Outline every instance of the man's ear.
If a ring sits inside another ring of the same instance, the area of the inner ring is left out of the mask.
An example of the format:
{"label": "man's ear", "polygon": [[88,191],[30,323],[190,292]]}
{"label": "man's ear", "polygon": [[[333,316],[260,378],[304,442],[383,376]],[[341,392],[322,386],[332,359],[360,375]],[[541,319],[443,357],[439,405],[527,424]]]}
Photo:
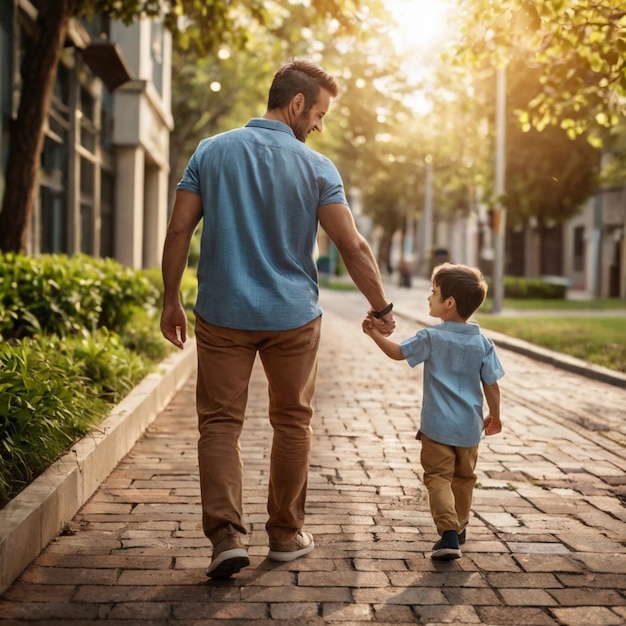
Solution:
{"label": "man's ear", "polygon": [[304,110],[306,104],[304,95],[301,93],[297,93],[292,100],[292,105],[295,112],[299,114]]}

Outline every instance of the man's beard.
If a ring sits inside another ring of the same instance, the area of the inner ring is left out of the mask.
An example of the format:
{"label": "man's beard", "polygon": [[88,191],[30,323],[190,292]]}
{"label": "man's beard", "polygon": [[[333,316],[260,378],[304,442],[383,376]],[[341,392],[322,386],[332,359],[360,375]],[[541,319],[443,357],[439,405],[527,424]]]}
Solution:
{"label": "man's beard", "polygon": [[306,144],[307,137],[309,133],[308,122],[308,116],[302,114],[296,121],[295,127],[293,128],[294,134],[299,141]]}

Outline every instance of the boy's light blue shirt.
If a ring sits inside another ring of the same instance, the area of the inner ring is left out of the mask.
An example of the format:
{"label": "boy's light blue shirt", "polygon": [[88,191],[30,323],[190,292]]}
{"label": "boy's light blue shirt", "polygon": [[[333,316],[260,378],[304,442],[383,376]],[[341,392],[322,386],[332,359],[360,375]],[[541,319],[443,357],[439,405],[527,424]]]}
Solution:
{"label": "boy's light blue shirt", "polygon": [[280,121],[254,118],[246,126],[201,141],[176,188],[200,194],[203,204],[203,225],[198,273],[198,295],[195,310],[206,322],[225,327],[247,330],[287,330],[302,326],[320,315],[318,277],[314,256],[318,225],[318,208],[333,203],[347,204],[343,184],[337,169],[328,158],[312,150],[296,138],[291,128]]}
{"label": "boy's light blue shirt", "polygon": [[420,430],[429,438],[443,444],[460,447],[471,447],[479,444],[483,428],[483,414],[484,398],[482,384],[493,384],[505,374],[496,353],[493,342],[482,334],[478,325],[473,323],[445,322],[418,331],[415,336],[402,341],[400,345],[402,353],[411,367],[424,362],[423,399]]}

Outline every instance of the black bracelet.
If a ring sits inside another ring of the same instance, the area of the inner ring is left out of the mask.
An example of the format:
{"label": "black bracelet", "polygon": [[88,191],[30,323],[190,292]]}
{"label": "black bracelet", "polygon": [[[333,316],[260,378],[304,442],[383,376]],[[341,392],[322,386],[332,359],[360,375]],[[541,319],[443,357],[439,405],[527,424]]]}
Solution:
{"label": "black bracelet", "polygon": [[379,319],[383,317],[392,311],[393,307],[393,303],[390,303],[384,308],[378,311],[376,311],[372,312],[373,317],[377,319]]}

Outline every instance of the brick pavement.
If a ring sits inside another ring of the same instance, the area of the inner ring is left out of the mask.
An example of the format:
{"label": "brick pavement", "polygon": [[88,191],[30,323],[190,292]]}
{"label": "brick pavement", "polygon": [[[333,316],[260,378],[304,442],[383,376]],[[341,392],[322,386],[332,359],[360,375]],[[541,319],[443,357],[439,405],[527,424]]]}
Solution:
{"label": "brick pavement", "polygon": [[[428,552],[437,539],[420,476],[419,444],[416,440],[422,370],[386,359],[361,332],[358,324],[363,304],[360,294],[323,293],[325,307],[306,527],[316,535],[316,551],[295,563],[275,564],[266,560],[265,508],[270,432],[266,418],[266,384],[258,367],[251,385],[248,418],[242,441],[245,464],[245,504],[251,566],[227,582],[209,581],[204,574],[212,552],[200,529],[193,380],[184,387],[66,529],[0,598],[0,621],[9,624],[74,625],[106,620],[113,625],[272,624],[455,624],[592,626],[626,624],[626,467],[623,389],[589,380],[511,352],[498,350],[508,375],[502,382],[504,433],[484,440],[479,461],[479,480],[462,560],[433,563]],[[413,322],[400,320],[396,336],[401,338],[415,331]]]}

